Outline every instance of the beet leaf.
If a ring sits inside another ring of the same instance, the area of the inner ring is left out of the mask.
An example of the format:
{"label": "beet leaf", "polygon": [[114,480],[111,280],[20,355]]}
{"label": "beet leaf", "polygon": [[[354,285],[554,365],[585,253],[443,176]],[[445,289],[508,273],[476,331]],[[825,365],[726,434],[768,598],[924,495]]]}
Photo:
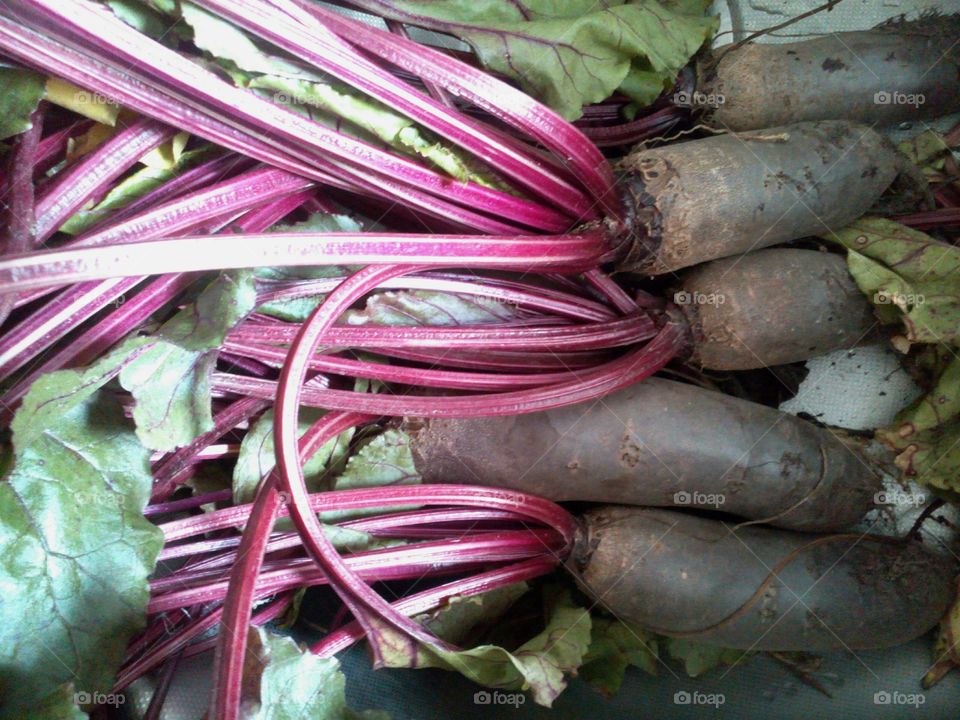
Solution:
{"label": "beet leaf", "polygon": [[8,67],[0,67],[0,140],[22,133],[31,127],[30,116],[36,109],[45,92],[43,76],[30,70]]}
{"label": "beet leaf", "polygon": [[[580,118],[582,106],[607,99],[631,75],[628,86],[637,101],[648,105],[666,88],[716,28],[714,19],[705,15],[702,2],[613,1],[599,4],[592,0],[567,0],[561,4],[547,0],[411,0],[352,0],[351,4],[395,20],[452,34],[471,45],[486,68],[517,80],[525,91],[547,103],[567,119]],[[659,85],[649,81],[649,76],[660,80]]]}
{"label": "beet leaf", "polygon": [[[495,645],[481,645],[470,649],[451,651],[411,644],[386,625],[379,624],[380,632],[373,634],[368,638],[371,643],[377,643],[387,666],[413,668],[433,667],[457,671],[479,684],[508,691],[529,690],[536,703],[549,707],[567,685],[567,676],[576,673],[587,651],[590,640],[591,620],[589,612],[573,601],[569,590],[548,586],[544,588],[544,611],[547,623],[541,632],[512,651]],[[483,617],[484,602],[490,602],[493,610],[502,611],[502,598],[485,595],[452,605],[446,612],[452,614],[449,619],[439,615],[417,618],[434,632],[455,636],[465,623],[469,628]]]}
{"label": "beet leaf", "polygon": [[45,376],[31,387],[13,421],[14,464],[0,488],[0,585],[15,589],[0,604],[0,683],[5,712],[28,709],[61,683],[72,681],[77,693],[109,693],[129,639],[144,625],[148,593],[147,581],[162,545],[162,533],[141,515],[150,495],[149,453],[138,441],[118,402],[107,392],[98,392],[83,371],[64,371]]}

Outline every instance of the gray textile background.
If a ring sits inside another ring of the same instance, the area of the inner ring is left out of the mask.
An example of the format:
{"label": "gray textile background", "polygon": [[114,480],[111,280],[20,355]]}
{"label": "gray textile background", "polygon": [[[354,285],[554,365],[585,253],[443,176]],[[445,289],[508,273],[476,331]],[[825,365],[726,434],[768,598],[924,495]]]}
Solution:
{"label": "gray textile background", "polygon": [[[800,719],[837,717],[846,720],[900,718],[955,718],[960,716],[960,673],[955,673],[923,696],[922,705],[875,704],[875,693],[887,692],[903,702],[911,694],[921,693],[919,681],[930,665],[930,639],[924,638],[895,650],[826,656],[817,678],[833,696],[832,700],[806,686],[778,662],[762,655],[728,673],[717,670],[700,679],[689,679],[678,670],[661,666],[658,678],[631,669],[618,696],[607,701],[583,683],[574,681],[550,712],[527,701],[522,707],[477,704],[474,695],[480,688],[461,677],[440,671],[371,671],[364,648],[355,648],[341,658],[348,681],[348,700],[355,709],[386,709],[395,720],[473,719],[544,720],[628,719],[647,718],[678,719],[711,717]],[[874,427],[886,421],[917,392],[905,374],[896,370],[895,358],[878,345],[849,353],[838,353],[810,362],[810,373],[797,396],[783,407],[790,412],[807,412],[830,424],[851,429]],[[780,42],[808,34],[867,28],[894,15],[932,8],[960,12],[960,0],[846,0],[830,11],[798,23],[781,34]],[[771,26],[819,5],[822,1],[731,0],[714,5],[722,19],[720,43],[741,39],[744,33]],[[210,676],[209,655],[183,662],[163,713],[162,720],[201,720],[207,708]],[[724,704],[717,710],[709,706],[676,704],[675,693],[724,694]],[[150,682],[144,681],[133,687],[127,708],[131,718],[139,718],[149,701]],[[910,128],[890,129],[894,135],[911,135]],[[769,35],[764,41],[779,41]]]}

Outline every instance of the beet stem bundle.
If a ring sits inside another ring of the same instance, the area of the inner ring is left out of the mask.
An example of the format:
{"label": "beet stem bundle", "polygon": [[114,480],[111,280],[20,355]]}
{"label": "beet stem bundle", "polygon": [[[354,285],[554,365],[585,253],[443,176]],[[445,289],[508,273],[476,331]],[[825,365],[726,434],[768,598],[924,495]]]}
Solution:
{"label": "beet stem bundle", "polygon": [[[890,145],[868,127],[825,118],[680,143],[629,152],[613,170],[596,145],[622,145],[671,128],[683,114],[666,105],[631,123],[580,130],[506,82],[396,32],[374,29],[308,0],[197,0],[196,4],[300,67],[348,85],[470,157],[494,182],[449,176],[429,162],[333,127],[229,81],[187,53],[144,36],[102,5],[81,0],[9,0],[0,11],[0,50],[14,60],[97,93],[142,116],[77,162],[69,160],[37,194],[17,201],[33,220],[33,238],[21,228],[0,264],[0,297],[17,312],[0,349],[0,380],[11,380],[0,399],[9,412],[40,374],[92,361],[139,328],[142,320],[184,300],[202,271],[271,267],[291,274],[255,278],[256,307],[220,342],[220,365],[207,377],[216,410],[212,428],[171,453],[155,455],[152,514],[197,510],[171,496],[201,462],[236,454],[239,434],[273,401],[276,468],[262,478],[252,503],[165,523],[163,559],[186,563],[151,583],[150,625],[130,647],[117,681],[118,690],[160,664],[213,646],[216,672],[210,717],[231,720],[240,717],[249,624],[266,622],[287,608],[294,588],[327,583],[353,618],[312,648],[327,656],[366,636],[379,664],[382,634],[389,632],[441,650],[456,650],[411,617],[447,602],[545,574],[565,562],[593,595],[605,596],[617,564],[604,553],[640,546],[657,523],[691,527],[687,545],[667,546],[678,569],[735,548],[715,521],[643,510],[601,509],[576,519],[548,500],[497,487],[429,485],[308,494],[303,465],[327,443],[385,416],[403,418],[423,477],[450,483],[457,462],[502,455],[503,463],[487,462],[485,484],[503,486],[526,447],[511,447],[512,437],[481,448],[505,415],[517,427],[548,419],[571,427],[572,405],[603,398],[632,424],[654,427],[665,408],[699,403],[695,392],[656,382],[636,385],[679,356],[713,369],[734,370],[792,361],[858,343],[874,322],[837,256],[796,249],[755,250],[845,224],[867,211],[906,169]],[[804,530],[828,530],[859,517],[874,487],[838,443],[802,423],[787,421],[755,455],[777,469],[717,480],[724,493],[763,486],[765,492],[733,499],[731,512]],[[751,601],[776,584],[768,578],[737,584],[710,575],[695,594],[738,596],[712,623],[692,626],[695,604],[683,590],[657,583],[654,556],[610,602],[620,614],[671,635],[779,649],[808,649],[792,611],[769,640]],[[872,647],[891,607],[906,613],[907,597],[886,574],[906,557],[936,591],[922,614],[897,640],[927,629],[949,600],[946,567],[914,545],[894,548],[869,539],[856,559],[881,577],[870,585],[884,611],[857,624],[850,616],[869,584],[842,577],[828,583],[843,603],[818,605],[827,628],[836,620],[845,646]],[[560,449],[522,487],[547,496],[585,464],[608,485],[585,498],[554,491],[554,498],[658,504],[669,491],[697,489],[642,467],[655,487],[635,487],[638,454],[621,436],[591,423],[608,455],[599,460]],[[143,156],[180,131],[220,146],[203,161],[70,240],[54,234],[75,213],[102,200]],[[343,320],[359,300],[390,290],[449,294],[511,305],[490,323],[451,327],[354,325]],[[293,213],[336,211],[345,197],[347,205],[382,214],[382,226],[365,232],[268,231]],[[807,553],[822,565],[841,540],[746,528],[741,537],[768,539],[770,562],[807,580],[796,558]],[[340,525],[408,545],[340,555],[317,514],[384,507],[403,508]],[[662,275],[697,265],[679,277],[673,304],[640,292],[631,297],[599,268],[612,261],[631,272]],[[21,143],[31,182],[77,135],[43,134],[40,121]],[[458,578],[389,603],[371,583],[424,576]],[[695,432],[682,453],[700,478],[711,464],[709,431]],[[270,318],[263,305],[318,298],[301,324]],[[401,392],[371,392],[344,379],[390,382]],[[302,405],[328,411],[300,435]],[[166,613],[187,612],[170,638],[160,632]],[[701,405],[736,415],[738,404],[708,397]],[[847,514],[827,518],[827,497],[843,497]],[[297,277],[296,269],[331,267],[330,277]],[[835,644],[817,628],[808,646],[825,650]],[[642,413],[622,400],[636,394],[650,398]],[[723,540],[705,549],[696,543],[711,533]],[[789,459],[776,446],[793,442],[799,447]],[[296,532],[273,532],[284,515]],[[399,225],[443,232],[393,232]],[[196,638],[219,624],[216,641]],[[35,368],[28,363],[51,348],[53,353]],[[658,604],[676,602],[673,616]]]}

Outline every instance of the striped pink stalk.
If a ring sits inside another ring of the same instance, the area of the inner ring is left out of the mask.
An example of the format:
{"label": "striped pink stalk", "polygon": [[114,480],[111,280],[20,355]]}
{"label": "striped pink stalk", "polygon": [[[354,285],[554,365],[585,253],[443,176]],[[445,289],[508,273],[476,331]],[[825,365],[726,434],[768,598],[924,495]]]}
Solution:
{"label": "striped pink stalk", "polygon": [[36,209],[36,243],[42,244],[70,217],[90,201],[96,201],[106,194],[113,182],[126,172],[144,155],[171,138],[178,131],[174,128],[149,119],[140,119],[123,129],[76,163],[57,174],[53,182],[37,200]]}
{"label": "striped pink stalk", "polygon": [[606,234],[597,231],[560,236],[534,235],[496,236],[479,238],[469,235],[428,235],[377,233],[278,233],[212,237],[192,236],[135,242],[120,245],[56,249],[0,260],[0,292],[21,291],[100,279],[155,274],[269,266],[288,267],[319,265],[387,265],[397,263],[512,269],[528,271],[583,270],[594,266],[607,251]]}

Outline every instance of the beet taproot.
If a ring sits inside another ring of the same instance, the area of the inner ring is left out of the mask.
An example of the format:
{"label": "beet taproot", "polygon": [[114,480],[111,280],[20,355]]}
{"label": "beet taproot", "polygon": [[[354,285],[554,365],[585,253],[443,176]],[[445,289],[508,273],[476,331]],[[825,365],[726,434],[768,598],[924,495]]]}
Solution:
{"label": "beet taproot", "polygon": [[716,392],[660,378],[651,378],[618,391],[600,401],[518,416],[462,419],[405,419],[403,426],[410,437],[416,468],[426,483],[466,483],[511,488],[557,501],[581,501],[721,510],[745,518],[803,530],[843,529],[855,524],[872,506],[881,487],[874,471],[829,432],[790,414]]}
{"label": "beet taproot", "polygon": [[955,598],[955,562],[947,556],[932,554],[921,543],[859,534],[814,535],[754,526],[736,529],[720,521],[672,511],[611,506],[591,510],[584,516],[582,534],[573,557],[568,562],[581,587],[615,616],[659,633],[725,647],[751,650],[817,652],[882,648],[900,645],[932,629]]}

